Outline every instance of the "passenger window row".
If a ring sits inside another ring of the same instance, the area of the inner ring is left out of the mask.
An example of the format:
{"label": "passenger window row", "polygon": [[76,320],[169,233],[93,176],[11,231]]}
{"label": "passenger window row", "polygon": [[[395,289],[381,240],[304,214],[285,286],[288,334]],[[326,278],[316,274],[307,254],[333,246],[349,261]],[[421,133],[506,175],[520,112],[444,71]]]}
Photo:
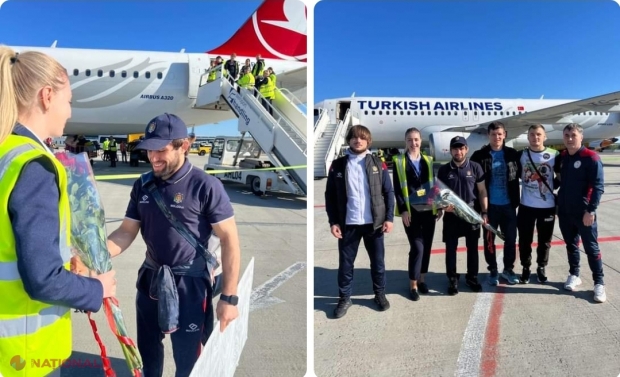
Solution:
{"label": "passenger window row", "polygon": [[[457,116],[459,113],[459,111],[420,111],[418,115],[418,111],[406,111],[406,115],[409,116],[413,115],[415,116],[422,115],[422,116],[426,115],[430,116],[433,115],[437,116],[439,115],[443,116],[447,115],[450,116],[452,115]],[[473,115],[475,116],[479,115],[483,116],[499,116],[512,116],[525,113],[526,112],[520,111],[517,112],[513,111],[482,111],[478,115],[479,111],[473,111]],[[585,112],[574,114],[577,115],[609,115],[609,113],[599,112]],[[386,110],[384,115],[405,115],[405,111],[394,111]],[[384,110],[375,111],[371,109],[370,115],[383,115]],[[369,115],[369,111],[365,109],[364,114]],[[463,111],[463,115],[468,115],[468,111]]]}
{"label": "passenger window row", "polygon": [[[90,69],[86,69],[83,73],[86,77],[90,77],[93,73]],[[97,70],[96,73],[97,77],[104,77],[104,70]],[[125,79],[128,75],[128,71],[120,71],[120,76]],[[111,77],[115,77],[117,73],[113,70],[111,70],[106,73]],[[80,76],[80,69],[73,69],[73,76]],[[146,79],[151,79],[151,72],[148,71],[143,74]],[[133,71],[133,78],[140,78],[140,73],[137,71]],[[156,79],[163,79],[163,72],[157,72]]]}

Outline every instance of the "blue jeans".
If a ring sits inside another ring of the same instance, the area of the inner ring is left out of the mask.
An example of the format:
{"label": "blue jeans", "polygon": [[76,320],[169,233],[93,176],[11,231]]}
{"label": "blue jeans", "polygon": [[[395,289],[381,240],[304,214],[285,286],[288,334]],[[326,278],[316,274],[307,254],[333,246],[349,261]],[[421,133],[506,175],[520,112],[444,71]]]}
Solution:
{"label": "blue jeans", "polygon": [[558,216],[560,229],[566,245],[569,267],[569,274],[579,276],[580,272],[580,262],[579,241],[580,237],[587,256],[594,283],[595,284],[604,284],[603,277],[604,277],[602,259],[597,239],[598,235],[596,217],[592,226],[586,227],[583,223],[583,214],[559,214]]}
{"label": "blue jeans", "polygon": [[[503,261],[505,270],[513,270],[516,257],[517,216],[516,211],[511,204],[503,205],[497,205],[489,204],[488,213],[488,217],[489,223],[493,228],[498,229],[503,233],[505,238],[504,243],[504,252]],[[495,234],[487,230],[483,226],[484,252],[485,258],[489,271],[493,270],[497,270],[496,249],[495,242]]]}

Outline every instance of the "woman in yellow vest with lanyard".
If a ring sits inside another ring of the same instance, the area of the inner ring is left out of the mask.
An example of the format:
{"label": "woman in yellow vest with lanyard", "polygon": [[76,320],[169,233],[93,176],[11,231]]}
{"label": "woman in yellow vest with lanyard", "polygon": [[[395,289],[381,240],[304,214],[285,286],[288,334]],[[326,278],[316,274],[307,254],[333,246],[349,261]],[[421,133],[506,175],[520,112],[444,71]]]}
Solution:
{"label": "woman in yellow vest with lanyard", "polygon": [[424,205],[433,182],[433,167],[431,159],[421,154],[420,147],[422,142],[419,129],[409,128],[406,132],[405,137],[407,150],[404,154],[393,156],[393,172],[394,189],[396,201],[395,206],[395,215],[401,216],[410,246],[408,269],[410,284],[410,296],[413,301],[418,301],[420,297],[418,292],[423,293],[428,293],[428,288],[424,280],[424,274],[428,272],[430,260],[431,247],[434,235],[436,221],[441,217],[442,212],[429,205]]}
{"label": "woman in yellow vest with lanyard", "polygon": [[42,139],[62,137],[65,124],[71,113],[71,88],[65,68],[49,56],[38,52],[17,53],[8,47],[0,47],[0,157],[0,231],[0,338],[0,375],[5,377],[22,376],[27,377],[60,376],[60,368],[55,361],[69,358],[72,346],[71,308],[96,312],[101,308],[103,297],[115,296],[116,284],[113,271],[92,278],[79,276],[70,272],[70,213],[66,174],[62,165],[44,145]]}

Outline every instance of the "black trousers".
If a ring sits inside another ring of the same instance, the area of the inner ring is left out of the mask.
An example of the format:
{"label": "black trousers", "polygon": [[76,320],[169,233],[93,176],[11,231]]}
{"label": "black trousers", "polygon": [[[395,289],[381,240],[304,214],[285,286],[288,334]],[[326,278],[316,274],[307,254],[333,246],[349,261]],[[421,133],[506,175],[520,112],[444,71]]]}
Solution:
{"label": "black trousers", "polygon": [[555,223],[555,207],[549,208],[537,208],[520,205],[517,216],[517,223],[519,239],[519,249],[521,265],[525,268],[529,268],[532,263],[532,246],[534,230],[536,228],[538,235],[537,257],[536,262],[538,267],[546,267],[548,263],[552,237]]}
{"label": "black trousers", "polygon": [[[213,312],[211,295],[207,289],[206,278],[199,278],[187,276],[175,276],[179,300],[179,323],[178,330],[170,334],[176,370],[175,377],[188,377],[201,352],[203,343],[213,329]],[[158,302],[150,297],[148,293],[152,276],[156,272],[145,268],[140,268],[137,286],[138,291],[136,299],[137,319],[137,345],[144,364],[143,377],[163,377],[164,358],[163,335],[158,323]]]}
{"label": "black trousers", "polygon": [[423,212],[411,211],[410,227],[404,227],[410,245],[410,249],[408,263],[408,272],[410,280],[419,281],[422,273],[427,273],[429,268],[431,249],[435,230],[436,218],[432,211],[421,211]]}
{"label": "black trousers", "polygon": [[384,238],[382,229],[373,230],[373,224],[367,224],[363,225],[346,225],[343,234],[343,238],[338,240],[339,252],[339,266],[338,275],[339,297],[350,297],[352,293],[352,284],[354,273],[354,264],[357,254],[360,242],[363,238],[365,247],[368,253],[370,260],[371,273],[373,284],[373,290],[375,294],[384,292],[386,281],[385,277],[384,248]]}
{"label": "black trousers", "polygon": [[117,157],[117,152],[115,151],[109,151],[109,155],[111,163],[111,167],[116,167]]}
{"label": "black trousers", "polygon": [[451,213],[445,213],[443,223],[443,234],[442,238],[446,246],[446,273],[448,278],[457,277],[457,258],[458,238],[465,237],[467,253],[467,275],[471,277],[477,277],[479,269],[479,259],[478,246],[480,235],[480,226],[470,224]]}

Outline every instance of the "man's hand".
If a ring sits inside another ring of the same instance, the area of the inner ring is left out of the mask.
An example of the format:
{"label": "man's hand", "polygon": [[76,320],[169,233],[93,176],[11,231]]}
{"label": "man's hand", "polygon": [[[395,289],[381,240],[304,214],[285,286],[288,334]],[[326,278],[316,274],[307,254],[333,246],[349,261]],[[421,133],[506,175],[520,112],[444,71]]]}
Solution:
{"label": "man's hand", "polygon": [[595,218],[595,214],[590,214],[589,212],[585,212],[587,213],[584,213],[583,220],[584,226],[589,227],[593,225]]}
{"label": "man's hand", "polygon": [[74,255],[70,260],[70,266],[71,272],[75,273],[76,274],[88,277],[91,276],[90,271],[86,266],[81,260],[80,256]]}
{"label": "man's hand", "polygon": [[219,300],[217,306],[216,310],[217,318],[220,322],[220,332],[224,332],[224,331],[229,324],[239,316],[238,310],[237,306],[232,305],[225,301]]}
{"label": "man's hand", "polygon": [[454,212],[454,206],[451,204],[446,207],[443,209],[447,212]]}
{"label": "man's hand", "polygon": [[401,214],[402,221],[404,225],[404,226],[409,227],[410,225],[410,216],[409,212],[406,211]]}
{"label": "man's hand", "polygon": [[336,238],[341,239],[342,237],[342,235],[341,230],[339,225],[336,224],[331,226],[331,234]]}
{"label": "man's hand", "polygon": [[483,222],[483,224],[489,224],[488,217],[488,215],[487,214],[483,214],[482,216]]}
{"label": "man's hand", "polygon": [[385,221],[383,224],[382,231],[385,233],[390,233],[393,227],[393,223],[388,221]]}

